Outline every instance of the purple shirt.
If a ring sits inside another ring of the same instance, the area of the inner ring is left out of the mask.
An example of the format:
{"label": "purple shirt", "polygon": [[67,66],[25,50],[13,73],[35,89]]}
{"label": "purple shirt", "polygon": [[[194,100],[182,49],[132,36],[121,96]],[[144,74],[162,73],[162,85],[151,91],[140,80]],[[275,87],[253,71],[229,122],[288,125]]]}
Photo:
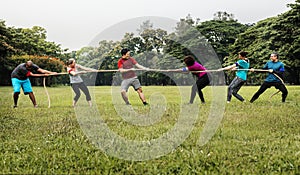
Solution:
{"label": "purple shirt", "polygon": [[[202,71],[207,70],[204,66],[199,63],[195,61],[195,63],[191,66],[189,66],[187,67],[189,71]],[[194,75],[198,77],[199,78],[205,75],[206,74],[208,73],[204,72],[200,72],[198,73],[191,73]]]}

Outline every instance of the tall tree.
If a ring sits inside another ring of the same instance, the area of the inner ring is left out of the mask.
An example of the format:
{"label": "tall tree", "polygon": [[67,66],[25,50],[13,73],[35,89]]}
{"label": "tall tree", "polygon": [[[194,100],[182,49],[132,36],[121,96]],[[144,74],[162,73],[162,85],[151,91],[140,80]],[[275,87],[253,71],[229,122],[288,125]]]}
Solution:
{"label": "tall tree", "polygon": [[0,60],[2,60],[2,61],[14,52],[15,52],[15,50],[11,42],[12,38],[11,31],[6,27],[5,22],[6,21],[0,20]]}
{"label": "tall tree", "polygon": [[14,54],[21,55],[43,55],[58,57],[63,53],[63,51],[60,46],[60,45],[53,42],[47,41],[46,33],[47,33],[45,29],[41,27],[37,26],[35,26],[30,29],[31,28],[17,28],[11,27],[9,28],[13,37],[12,36],[12,41],[13,45],[17,52]]}
{"label": "tall tree", "polygon": [[197,26],[197,28],[201,34],[205,37],[212,46],[216,52],[221,62],[222,62],[225,57],[229,55],[229,46],[233,44],[237,38],[239,34],[244,32],[249,26],[240,23],[232,18],[233,17],[232,13],[230,16],[228,13],[224,12],[219,12],[217,16],[219,16],[213,20],[203,22]]}
{"label": "tall tree", "polygon": [[[228,58],[225,63],[225,65],[231,64],[236,60],[235,55],[241,50],[245,50],[250,53],[249,57],[251,58],[251,66],[255,68],[261,68],[269,59],[270,54],[273,52],[278,52],[280,56],[279,59],[285,64],[286,68],[286,79],[289,83],[296,84],[300,83],[299,73],[300,67],[300,41],[299,37],[300,33],[300,9],[299,0],[296,0],[296,4],[290,4],[291,9],[283,14],[260,21],[255,25],[251,27],[246,31],[238,36],[238,38],[234,44],[230,48],[232,54]],[[262,74],[256,74],[251,77],[255,81],[260,78],[261,78]]]}
{"label": "tall tree", "polygon": [[230,13],[219,11],[215,13],[214,16],[214,20],[223,21],[230,21],[234,20],[234,15]]}

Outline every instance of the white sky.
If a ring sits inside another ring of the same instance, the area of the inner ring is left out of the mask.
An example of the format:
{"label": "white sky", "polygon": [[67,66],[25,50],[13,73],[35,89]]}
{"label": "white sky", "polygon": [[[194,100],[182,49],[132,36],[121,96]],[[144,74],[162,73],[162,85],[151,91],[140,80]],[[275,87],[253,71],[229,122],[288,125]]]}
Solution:
{"label": "white sky", "polygon": [[184,18],[189,14],[194,18],[199,18],[204,21],[213,19],[213,14],[219,11],[225,11],[234,14],[235,18],[242,23],[255,23],[260,20],[280,14],[289,10],[285,5],[296,2],[293,0],[204,0],[127,0],[38,0],[6,0],[1,2],[0,11],[0,19],[6,20],[6,25],[24,28],[30,28],[34,26],[41,26],[47,30],[47,39],[54,42],[62,45],[62,48],[68,48],[71,50],[77,50],[87,45],[100,33],[104,30],[122,21],[138,17],[153,16],[165,17],[177,20]]}

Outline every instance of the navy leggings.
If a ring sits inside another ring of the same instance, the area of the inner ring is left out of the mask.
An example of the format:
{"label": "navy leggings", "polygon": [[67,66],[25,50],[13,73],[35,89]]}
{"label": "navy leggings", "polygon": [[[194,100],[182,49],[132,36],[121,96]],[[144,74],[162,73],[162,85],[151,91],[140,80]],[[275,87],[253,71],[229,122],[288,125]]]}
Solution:
{"label": "navy leggings", "polygon": [[287,89],[283,83],[279,82],[264,82],[256,93],[255,93],[250,101],[251,103],[255,101],[265,90],[273,86],[276,86],[274,87],[282,92],[282,102],[285,102],[286,96],[287,98],[288,93]]}

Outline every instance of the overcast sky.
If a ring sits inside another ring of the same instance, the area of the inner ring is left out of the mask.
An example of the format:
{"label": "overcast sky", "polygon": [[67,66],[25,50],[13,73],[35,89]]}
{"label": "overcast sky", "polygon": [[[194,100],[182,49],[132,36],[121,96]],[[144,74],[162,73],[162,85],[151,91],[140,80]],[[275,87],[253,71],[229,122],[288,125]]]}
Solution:
{"label": "overcast sky", "polygon": [[104,30],[118,23],[138,17],[151,16],[165,17],[175,20],[186,17],[189,13],[194,18],[198,18],[202,21],[210,20],[217,11],[225,11],[234,14],[235,18],[242,23],[255,23],[260,20],[280,14],[289,10],[285,5],[296,2],[293,0],[204,0],[127,0],[38,0],[6,0],[1,2],[0,11],[0,19],[6,20],[6,25],[24,28],[30,28],[33,26],[41,26],[47,30],[47,39],[56,43],[61,44],[63,48],[68,48],[71,50],[77,50],[87,45],[100,33]]}

